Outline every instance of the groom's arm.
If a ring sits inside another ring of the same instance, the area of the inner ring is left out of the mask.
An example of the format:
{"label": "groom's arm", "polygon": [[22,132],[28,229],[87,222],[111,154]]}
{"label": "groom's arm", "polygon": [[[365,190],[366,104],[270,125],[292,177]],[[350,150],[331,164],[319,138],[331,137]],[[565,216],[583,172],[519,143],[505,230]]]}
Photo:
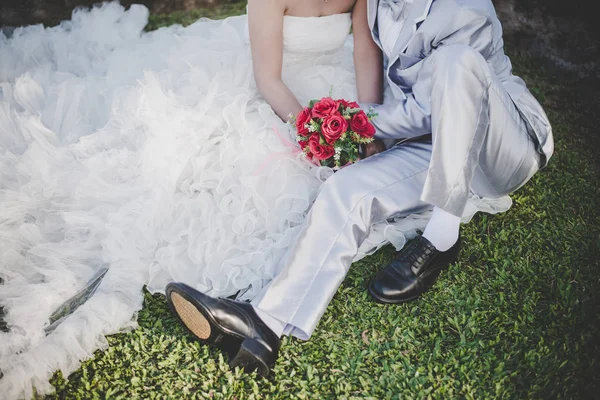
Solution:
{"label": "groom's arm", "polygon": [[[359,103],[365,103],[369,104],[373,103],[380,104],[383,102],[383,55],[380,49],[374,41],[368,24],[367,7],[367,0],[357,0],[354,6],[352,16],[352,27],[354,39],[354,62],[356,77],[356,84]],[[367,157],[385,150],[385,144],[381,141],[377,140],[371,143],[363,145],[363,157]]]}
{"label": "groom's arm", "polygon": [[[434,49],[429,56],[435,53],[436,49],[453,44],[467,45],[480,53],[486,59],[492,54],[498,45],[497,41],[501,44],[501,29],[493,10],[486,8],[475,1],[465,2],[466,6],[446,18],[447,23],[441,26],[437,32],[432,38],[431,42]],[[398,139],[418,136],[431,133],[431,120],[430,107],[427,95],[422,98],[415,97],[415,93],[427,93],[429,89],[429,80],[419,76],[411,92],[405,94],[405,99],[396,99],[381,105],[374,104],[373,106],[378,115],[372,122],[377,129],[376,137],[380,139]],[[426,58],[419,62],[424,63]],[[368,106],[366,103],[360,106]]]}
{"label": "groom's arm", "polygon": [[419,106],[418,102],[414,101],[396,102],[383,104],[383,86],[384,72],[382,51],[373,39],[368,22],[367,7],[367,0],[357,0],[353,10],[354,60],[356,75],[356,81],[359,103],[363,109],[368,110],[372,106],[379,115],[372,121],[377,130],[376,139],[395,139],[425,134],[430,132],[429,114]]}
{"label": "groom's arm", "polygon": [[354,62],[355,68],[358,99],[359,103],[374,103],[381,104],[383,101],[383,56],[381,51],[372,38],[370,29],[368,24],[367,9],[367,0],[357,0],[354,6],[352,16],[352,27],[354,39]]}

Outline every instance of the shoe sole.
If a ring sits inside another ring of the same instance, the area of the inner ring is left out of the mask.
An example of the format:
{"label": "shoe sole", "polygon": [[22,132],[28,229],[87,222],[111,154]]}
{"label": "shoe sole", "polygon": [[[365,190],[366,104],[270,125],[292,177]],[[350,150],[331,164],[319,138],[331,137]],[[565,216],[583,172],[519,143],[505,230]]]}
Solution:
{"label": "shoe sole", "polygon": [[199,339],[205,341],[211,336],[211,326],[208,320],[204,316],[192,303],[188,301],[182,296],[176,292],[171,294],[171,299],[175,311],[185,326]]}
{"label": "shoe sole", "polygon": [[187,294],[184,288],[174,285],[168,285],[166,292],[167,301],[172,311],[182,323],[201,343],[215,346],[229,355],[229,364],[231,368],[239,367],[249,372],[256,369],[259,375],[266,377],[270,372],[270,365],[256,355],[264,352],[264,346],[253,339],[241,336],[219,325],[204,306]]}
{"label": "shoe sole", "polygon": [[245,338],[219,325],[213,318],[209,311],[200,303],[187,294],[184,288],[177,286],[169,286],[166,291],[167,301],[170,307],[173,312],[187,329],[190,332],[202,343],[213,345],[228,353],[232,357],[236,354]]}
{"label": "shoe sole", "polygon": [[410,298],[394,299],[383,298],[378,295],[371,290],[371,287],[369,287],[368,290],[369,295],[378,303],[381,304],[399,304],[409,302],[415,300],[420,297],[420,296],[424,291],[420,292],[416,295]]}

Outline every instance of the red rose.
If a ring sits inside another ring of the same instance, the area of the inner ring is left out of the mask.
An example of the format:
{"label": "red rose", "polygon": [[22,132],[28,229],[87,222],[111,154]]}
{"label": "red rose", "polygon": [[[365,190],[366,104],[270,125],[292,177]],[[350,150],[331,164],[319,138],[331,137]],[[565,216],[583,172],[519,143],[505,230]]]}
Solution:
{"label": "red rose", "polygon": [[320,145],[320,133],[314,133],[309,139],[309,145],[310,151],[315,159],[320,160],[325,160],[333,156],[335,151],[334,151],[333,147],[326,145]]}
{"label": "red rose", "polygon": [[304,138],[307,140],[302,140],[298,142],[303,152],[308,159],[311,160],[313,159],[313,155],[310,151],[309,142],[309,138],[307,137]]}
{"label": "red rose", "polygon": [[360,108],[359,104],[353,101],[349,101],[345,100],[341,99],[343,100],[339,100],[339,104],[340,104],[345,108]]}
{"label": "red rose", "polygon": [[350,124],[351,129],[359,135],[367,138],[371,138],[375,135],[376,131],[374,126],[370,122],[366,114],[362,110],[355,114],[352,118]]}
{"label": "red rose", "polygon": [[298,114],[298,115],[296,119],[296,126],[298,135],[304,136],[308,136],[310,134],[309,130],[304,126],[309,123],[311,119],[311,112],[310,108],[306,107]]}
{"label": "red rose", "polygon": [[302,150],[303,150],[308,146],[308,138],[306,138],[307,140],[302,140],[298,142]]}
{"label": "red rose", "polygon": [[337,112],[339,107],[338,103],[331,98],[327,97],[328,98],[323,98],[318,102],[313,105],[312,112],[312,118],[324,118]]}
{"label": "red rose", "polygon": [[337,113],[324,119],[322,126],[322,131],[323,135],[328,143],[332,145],[337,141],[348,128],[348,124],[344,117],[341,114]]}

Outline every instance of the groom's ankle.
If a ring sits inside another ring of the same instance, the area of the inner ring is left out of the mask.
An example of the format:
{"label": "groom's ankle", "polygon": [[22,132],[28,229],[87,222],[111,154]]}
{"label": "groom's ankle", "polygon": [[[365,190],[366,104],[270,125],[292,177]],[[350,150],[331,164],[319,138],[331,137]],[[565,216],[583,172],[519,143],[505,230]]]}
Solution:
{"label": "groom's ankle", "polygon": [[258,316],[263,322],[277,337],[281,337],[284,331],[287,324],[283,322],[278,319],[273,317],[269,314],[253,306],[254,310]]}

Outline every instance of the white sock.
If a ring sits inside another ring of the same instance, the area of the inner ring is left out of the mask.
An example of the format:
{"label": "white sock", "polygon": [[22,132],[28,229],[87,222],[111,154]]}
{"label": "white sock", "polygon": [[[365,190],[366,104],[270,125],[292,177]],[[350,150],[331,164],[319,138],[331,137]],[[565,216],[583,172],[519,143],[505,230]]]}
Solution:
{"label": "white sock", "polygon": [[450,249],[458,240],[461,218],[447,212],[437,207],[434,207],[432,216],[425,229],[423,236],[431,242],[438,251],[444,252]]}
{"label": "white sock", "polygon": [[260,318],[277,336],[277,337],[281,337],[285,328],[287,324],[275,318],[259,309],[255,307],[254,308],[255,311]]}

